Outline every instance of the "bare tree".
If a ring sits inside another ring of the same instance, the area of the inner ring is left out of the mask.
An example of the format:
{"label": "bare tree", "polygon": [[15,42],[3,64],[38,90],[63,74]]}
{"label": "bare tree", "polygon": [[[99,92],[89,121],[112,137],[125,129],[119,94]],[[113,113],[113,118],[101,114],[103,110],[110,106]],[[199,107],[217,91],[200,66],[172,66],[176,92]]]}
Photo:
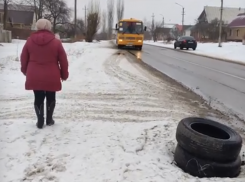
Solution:
{"label": "bare tree", "polygon": [[208,32],[207,34],[208,26],[209,26],[207,22],[201,21],[196,20],[196,22],[195,27],[193,31],[197,34],[199,34],[201,39],[206,39],[207,36],[208,38]]}
{"label": "bare tree", "polygon": [[8,6],[11,1],[12,0],[3,0],[4,2],[4,8],[3,23],[3,28],[6,29],[7,28],[7,24],[8,10]]}
{"label": "bare tree", "polygon": [[153,40],[156,42],[158,40],[159,36],[162,36],[163,34],[163,29],[161,25],[161,23],[157,22],[156,22],[154,27],[152,31],[153,33]]}
{"label": "bare tree", "polygon": [[148,40],[153,38],[154,41],[158,41],[157,40],[160,36],[163,37],[163,34],[168,32],[164,32],[164,27],[163,27],[161,22],[154,22],[154,25],[152,22],[148,21],[147,20],[145,17],[143,21],[145,26],[147,26],[147,31],[145,33],[145,39],[147,39]]}
{"label": "bare tree", "polygon": [[44,0],[33,0],[36,14],[36,22],[39,18],[40,20],[43,16],[44,8]]}
{"label": "bare tree", "polygon": [[100,5],[99,1],[97,1],[91,0],[89,4],[88,12],[87,23],[86,41],[87,42],[92,42],[94,37],[98,30],[100,23]]}
{"label": "bare tree", "polygon": [[52,22],[53,26],[53,30],[55,33],[56,29],[56,26],[60,24],[64,24],[68,22],[69,22],[71,10],[68,7],[65,1],[63,0],[45,0],[44,3],[44,8],[46,9],[47,13],[45,13],[44,17],[48,19]]}
{"label": "bare tree", "polygon": [[100,34],[97,34],[97,38],[101,40],[106,40],[107,38],[107,30],[106,32],[107,28],[107,16],[106,11],[103,11],[101,18],[102,22],[101,20],[102,26],[102,32],[101,30]]}
{"label": "bare tree", "polygon": [[37,20],[42,18],[45,10],[44,7],[44,2],[48,0],[21,0],[21,4],[29,5],[34,7],[35,12],[35,16],[36,22]]}
{"label": "bare tree", "polygon": [[105,33],[106,31],[107,20],[107,16],[106,11],[103,11],[102,16],[102,33]]}
{"label": "bare tree", "polygon": [[76,31],[78,35],[83,35],[85,32],[85,24],[83,19],[77,19],[77,31]]}
{"label": "bare tree", "polygon": [[117,18],[118,22],[123,18],[124,12],[124,0],[117,0]]}
{"label": "bare tree", "polygon": [[[74,36],[75,32],[75,25],[74,20],[73,22],[60,25],[57,25],[56,28],[57,32],[59,32],[61,36],[61,37],[70,38]],[[85,28],[84,20],[80,19],[77,19],[77,27],[76,32],[78,36],[84,36]]]}
{"label": "bare tree", "polygon": [[[71,22],[73,23],[67,23],[62,26],[62,31],[63,29],[62,33],[66,34],[66,37],[70,37],[74,36],[75,32],[75,21]],[[85,33],[85,24],[83,19],[77,19],[76,28],[76,32],[77,36],[83,36]]]}
{"label": "bare tree", "polygon": [[108,27],[107,25],[108,31],[108,39],[111,39],[113,27],[114,17],[114,0],[107,0],[107,21]]}
{"label": "bare tree", "polygon": [[[217,41],[219,36],[219,22],[220,22],[218,18],[215,18],[208,23],[208,22],[201,21],[197,21],[193,30],[193,31],[195,34],[199,34],[201,36],[200,38],[203,42],[205,40],[213,41]],[[229,29],[226,25],[225,27],[223,20],[222,22],[222,38],[225,39],[229,30]]]}
{"label": "bare tree", "polygon": [[146,35],[145,38],[148,39],[154,39],[154,35],[155,29],[156,28],[151,21],[148,21],[145,17],[144,21],[144,25],[148,26],[147,27],[147,35],[145,31],[145,34]]}

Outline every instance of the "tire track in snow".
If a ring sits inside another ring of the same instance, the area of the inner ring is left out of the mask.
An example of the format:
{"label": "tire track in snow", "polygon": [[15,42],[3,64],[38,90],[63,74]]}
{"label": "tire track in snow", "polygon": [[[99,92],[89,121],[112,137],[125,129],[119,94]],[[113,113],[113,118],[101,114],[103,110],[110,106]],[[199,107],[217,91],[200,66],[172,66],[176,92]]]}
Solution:
{"label": "tire track in snow", "polygon": [[[113,57],[105,61],[105,68],[104,66],[105,71],[109,76],[110,77],[114,77],[118,79],[120,81],[132,86],[133,89],[143,89],[141,90],[147,89],[149,92],[149,90],[154,91],[156,86],[154,83],[149,82],[146,80],[129,72],[130,71],[125,70],[120,67],[120,63],[122,60],[122,58],[125,58],[124,53],[125,52],[118,52],[117,54],[112,56]],[[130,63],[130,62],[128,63],[132,66]]]}
{"label": "tire track in snow", "polygon": [[[162,80],[156,77],[135,63],[129,60],[126,60],[127,56],[122,50],[112,55],[104,61],[103,66],[104,72],[118,88],[116,92],[115,91],[111,92],[110,87],[104,92],[92,93],[86,93],[78,92],[72,93],[66,92],[61,94],[57,100],[57,106],[55,112],[55,117],[57,120],[66,118],[70,120],[75,120],[79,119],[86,120],[94,120],[126,122],[135,122],[156,121],[168,117],[177,119],[181,117],[191,115],[194,113],[205,114],[210,112],[206,107],[200,108],[202,109],[196,107],[197,103],[190,104],[190,99],[186,98],[184,91],[180,95],[180,91],[173,86],[166,83]],[[35,115],[33,111],[33,107],[32,100],[22,100],[17,108],[14,109],[5,107],[0,113],[0,118],[5,119],[30,118],[35,120]],[[122,61],[126,61],[123,63],[130,67],[136,68],[142,76],[132,73],[121,65]],[[16,101],[8,101],[12,103]]]}

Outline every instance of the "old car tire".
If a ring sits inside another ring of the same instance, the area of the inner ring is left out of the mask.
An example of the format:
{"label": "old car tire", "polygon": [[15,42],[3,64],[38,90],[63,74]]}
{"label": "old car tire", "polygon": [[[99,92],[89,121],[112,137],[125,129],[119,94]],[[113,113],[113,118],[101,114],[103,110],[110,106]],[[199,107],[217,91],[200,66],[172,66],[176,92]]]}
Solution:
{"label": "old car tire", "polygon": [[181,147],[189,152],[198,156],[202,158],[208,159],[220,162],[227,162],[235,160],[239,154],[241,150],[242,144],[242,139],[240,135],[232,129],[227,126],[209,119],[192,117],[184,119],[180,121],[177,127],[176,135],[176,139]]}
{"label": "old car tire", "polygon": [[185,172],[197,177],[228,177],[233,178],[231,177],[236,177],[240,174],[241,168],[241,158],[239,155],[234,161],[227,163],[221,163],[203,159],[197,157],[189,153],[182,148],[178,145],[177,146],[174,155],[174,159],[176,163],[176,165],[180,168]]}

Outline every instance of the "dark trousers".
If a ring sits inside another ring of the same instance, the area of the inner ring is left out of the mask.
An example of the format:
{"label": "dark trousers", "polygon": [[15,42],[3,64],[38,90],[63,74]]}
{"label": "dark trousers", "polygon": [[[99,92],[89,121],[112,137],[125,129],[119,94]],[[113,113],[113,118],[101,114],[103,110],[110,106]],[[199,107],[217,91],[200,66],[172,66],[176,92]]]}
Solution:
{"label": "dark trousers", "polygon": [[56,101],[56,92],[44,91],[36,90],[32,91],[34,92],[35,100],[34,99],[34,103],[39,109],[44,103],[45,98],[46,98],[46,102],[50,104],[51,103]]}

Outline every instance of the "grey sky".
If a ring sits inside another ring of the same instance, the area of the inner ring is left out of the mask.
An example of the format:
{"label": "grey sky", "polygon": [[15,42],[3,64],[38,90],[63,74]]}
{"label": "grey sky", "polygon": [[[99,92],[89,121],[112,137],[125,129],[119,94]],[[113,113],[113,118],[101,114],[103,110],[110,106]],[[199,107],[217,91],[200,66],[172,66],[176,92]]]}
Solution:
{"label": "grey sky", "polygon": [[[160,14],[164,15],[166,23],[176,23],[181,24],[181,14],[182,8],[174,3],[177,2],[185,7],[185,24],[193,24],[203,9],[204,5],[215,6],[220,6],[221,0],[124,0],[125,4],[125,9],[124,18],[133,18],[142,19],[146,18],[150,22],[153,12],[155,15],[155,21],[162,21],[162,17]],[[245,8],[245,0],[224,0],[224,6],[229,7]],[[84,7],[90,0],[77,0],[78,6],[78,17],[84,18]],[[107,4],[107,0],[99,0],[102,9],[106,9]],[[74,8],[74,0],[66,0],[69,7]],[[115,0],[115,5],[116,3],[117,0]]]}

